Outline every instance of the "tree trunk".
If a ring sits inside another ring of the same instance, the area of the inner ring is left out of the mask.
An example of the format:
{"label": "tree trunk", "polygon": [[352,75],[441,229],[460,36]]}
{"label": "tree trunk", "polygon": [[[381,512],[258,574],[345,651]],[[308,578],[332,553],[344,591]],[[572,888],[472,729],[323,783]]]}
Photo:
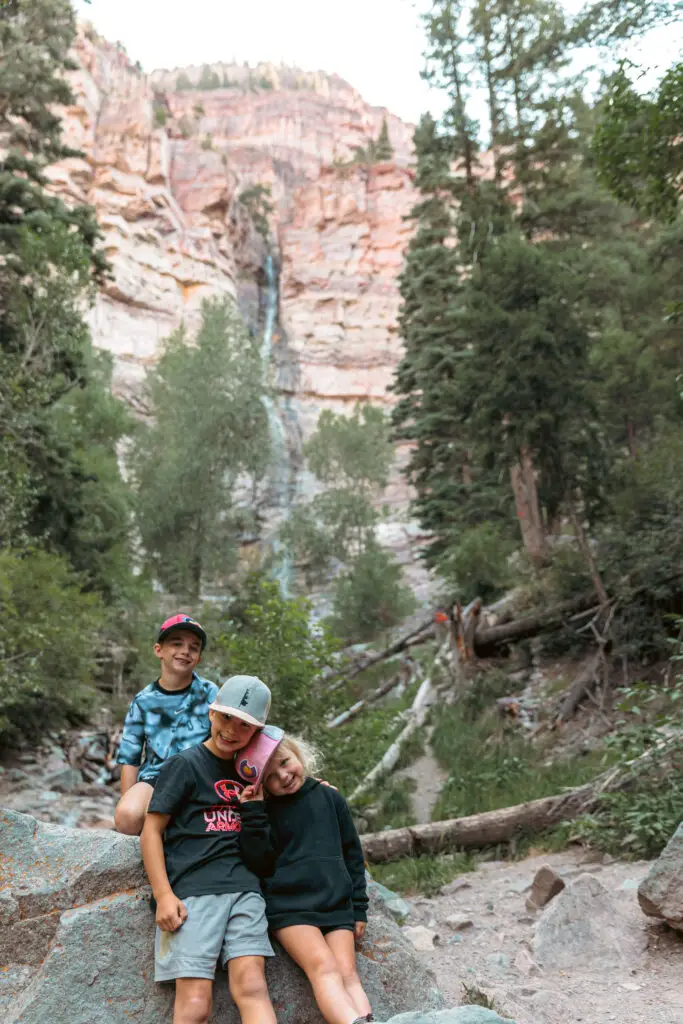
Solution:
{"label": "tree trunk", "polygon": [[482,658],[494,655],[507,645],[536,635],[547,630],[556,628],[564,623],[574,614],[589,610],[596,606],[597,598],[594,591],[593,590],[539,612],[510,622],[477,631],[474,637],[475,653]]}
{"label": "tree trunk", "polygon": [[546,545],[540,509],[535,471],[530,451],[525,448],[520,451],[520,461],[510,468],[510,477],[515,499],[516,510],[524,544],[533,562],[538,565],[543,561],[546,551]]}
{"label": "tree trunk", "polygon": [[440,853],[450,850],[480,848],[511,840],[520,834],[538,833],[560,821],[574,819],[591,807],[597,797],[599,787],[595,784],[588,784],[563,794],[539,799],[523,804],[461,818],[369,834],[360,837],[365,857],[369,863],[379,863],[404,857]]}

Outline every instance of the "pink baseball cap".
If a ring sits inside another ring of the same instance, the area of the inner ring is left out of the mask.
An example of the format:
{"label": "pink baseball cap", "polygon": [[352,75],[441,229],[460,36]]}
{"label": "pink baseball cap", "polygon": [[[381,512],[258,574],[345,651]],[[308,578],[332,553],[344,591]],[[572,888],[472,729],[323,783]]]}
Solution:
{"label": "pink baseball cap", "polygon": [[246,782],[252,785],[263,780],[267,764],[284,737],[284,730],[276,726],[266,725],[260,731],[256,733],[245,747],[235,755],[235,764],[237,772]]}
{"label": "pink baseball cap", "polygon": [[206,645],[207,638],[205,631],[199,623],[188,615],[181,614],[177,614],[164,621],[159,631],[157,639],[157,643],[161,643],[172,630],[183,629],[193,632],[201,639],[202,651]]}

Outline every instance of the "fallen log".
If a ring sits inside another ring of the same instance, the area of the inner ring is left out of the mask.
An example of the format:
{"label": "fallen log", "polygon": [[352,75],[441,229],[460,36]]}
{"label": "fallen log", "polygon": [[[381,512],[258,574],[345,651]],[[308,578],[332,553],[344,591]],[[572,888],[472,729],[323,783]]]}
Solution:
{"label": "fallen log", "polygon": [[508,841],[521,834],[539,833],[559,821],[572,820],[591,809],[601,791],[595,784],[587,784],[562,794],[539,799],[523,804],[461,818],[412,826],[360,836],[365,859],[370,863],[379,863],[396,859],[444,852],[449,850],[480,848]]}
{"label": "fallen log", "polygon": [[395,655],[409,648],[423,643],[434,637],[435,633],[434,623],[431,618],[424,622],[416,629],[382,651],[370,657],[343,674],[340,678],[329,687],[329,692],[333,692],[370,667]]}
{"label": "fallen log", "polygon": [[598,673],[601,657],[599,651],[576,676],[564,700],[557,718],[557,722],[567,722],[574,714],[576,710],[587,695],[598,683]]}
{"label": "fallen log", "polygon": [[578,612],[586,611],[595,605],[596,597],[592,590],[560,603],[542,611],[496,626],[478,630],[474,636],[474,649],[477,656],[482,657],[493,656],[508,644],[532,637],[542,632],[556,628],[566,622],[569,617]]}
{"label": "fallen log", "polygon": [[396,739],[391,744],[381,759],[352,792],[347,801],[351,804],[374,786],[378,780],[393,769],[398,761],[401,750],[408,738],[420,727],[424,724],[433,690],[430,678],[426,678],[421,685],[408,713],[409,721]]}
{"label": "fallen log", "polygon": [[412,680],[417,665],[412,658],[408,657],[404,662],[396,675],[384,683],[366,697],[358,700],[349,708],[328,722],[326,726],[330,729],[338,727],[353,718],[364,708],[385,696],[402,683],[408,685]]}

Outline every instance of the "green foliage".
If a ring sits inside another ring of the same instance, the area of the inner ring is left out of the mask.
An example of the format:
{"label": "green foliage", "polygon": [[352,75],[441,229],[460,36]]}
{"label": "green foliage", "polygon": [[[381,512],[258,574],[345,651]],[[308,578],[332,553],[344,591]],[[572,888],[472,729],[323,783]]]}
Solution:
{"label": "green foliage", "polygon": [[178,74],[175,83],[175,91],[187,91],[193,89],[194,87],[186,72],[182,71]]}
{"label": "green foliage", "polygon": [[257,675],[271,687],[273,695],[272,718],[275,723],[296,734],[303,734],[316,743],[320,727],[321,705],[319,685],[320,673],[329,663],[336,646],[326,632],[312,629],[310,618],[310,606],[305,599],[283,599],[276,582],[255,578],[248,585],[249,603],[229,609],[227,618],[217,624],[218,635],[210,656],[217,662],[221,677],[241,673]]}
{"label": "green foliage", "polygon": [[483,711],[484,695],[481,679],[474,679],[463,702],[445,709],[437,722],[432,739],[432,748],[437,758],[449,774],[433,813],[433,820],[464,816],[514,805],[560,792],[565,788],[590,781],[598,773],[600,762],[599,754],[552,761],[550,751],[530,741],[498,720],[491,707],[497,696],[503,696],[506,688],[504,679],[496,679],[487,709]]}
{"label": "green foliage", "polygon": [[332,631],[347,643],[368,641],[403,621],[415,610],[416,603],[411,591],[402,584],[402,570],[389,553],[374,542],[369,542],[363,551],[351,560],[335,579],[333,585],[333,612],[328,621]]}
{"label": "green foliage", "polygon": [[460,875],[475,870],[475,861],[466,853],[457,853],[407,858],[386,864],[372,865],[372,875],[376,881],[395,891],[408,896],[423,895],[430,897],[437,895],[441,887]]}
{"label": "green foliage", "polygon": [[0,550],[0,605],[3,609],[0,625],[0,741],[35,740],[36,735],[78,720],[91,708],[95,694],[93,683],[94,662],[98,633],[103,624],[104,612],[100,599],[96,595],[83,593],[80,580],[62,557],[35,550],[21,554]]}
{"label": "green foliage", "polygon": [[213,143],[212,136],[208,133],[206,133],[202,140],[201,145],[202,150],[208,151],[213,149]]}
{"label": "green foliage", "polygon": [[383,117],[379,136],[375,145],[374,158],[377,163],[388,162],[392,160],[394,156],[394,149],[391,143],[386,116]]}
{"label": "green foliage", "polygon": [[221,77],[208,65],[204,65],[197,85],[197,89],[202,90],[213,90],[221,87]]}
{"label": "green foliage", "polygon": [[257,482],[267,466],[269,446],[260,355],[256,342],[248,335],[237,309],[229,300],[205,300],[202,306],[202,322],[194,345],[190,345],[183,327],[168,339],[163,355],[147,379],[147,395],[156,419],[138,433],[130,463],[138,494],[138,524],[145,553],[156,578],[177,595],[188,595],[195,601],[203,584],[217,581],[234,566],[240,534],[253,523],[251,490],[236,486],[244,474]]}
{"label": "green foliage", "polygon": [[272,201],[271,185],[266,184],[257,184],[246,188],[238,195],[237,200],[246,211],[258,233],[267,241],[270,233],[270,217],[274,209]]}
{"label": "green foliage", "polygon": [[382,788],[377,801],[378,807],[377,813],[369,816],[371,831],[376,832],[406,826],[414,823],[413,809],[410,795],[416,785],[413,779],[399,779],[397,780],[389,780]]}
{"label": "green foliage", "polygon": [[439,564],[440,574],[447,583],[452,593],[457,594],[460,601],[466,603],[479,596],[485,602],[489,602],[499,596],[511,585],[513,577],[508,560],[514,549],[514,545],[503,533],[499,525],[494,522],[487,522],[466,528],[451,541],[447,538],[445,542],[445,553]]}
{"label": "green foliage", "polygon": [[623,64],[612,78],[604,105],[604,112],[594,136],[593,147],[601,180],[617,197],[633,206],[645,215],[671,219],[677,215],[683,168],[683,142],[680,137],[683,120],[683,62],[666,71],[655,97],[644,97],[635,90]]}
{"label": "green foliage", "polygon": [[[618,709],[621,713],[616,732],[608,736],[608,749],[623,772],[632,774],[634,780],[622,791],[602,794],[597,808],[578,822],[574,832],[590,845],[620,857],[654,858],[658,855],[680,823],[683,797],[683,744],[679,738],[682,725],[683,677],[680,673],[664,683],[642,682],[621,692]],[[682,659],[683,648],[679,635],[671,667],[676,672]]]}
{"label": "green foliage", "polygon": [[462,981],[463,994],[462,1001],[462,1005],[478,1005],[497,1012],[500,1008],[494,999],[476,985],[468,985]]}

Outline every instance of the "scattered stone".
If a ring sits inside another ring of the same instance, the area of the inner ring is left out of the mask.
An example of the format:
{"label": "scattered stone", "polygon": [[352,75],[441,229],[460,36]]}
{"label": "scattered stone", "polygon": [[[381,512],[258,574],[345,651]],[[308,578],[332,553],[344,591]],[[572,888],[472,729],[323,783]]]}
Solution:
{"label": "scattered stone", "polygon": [[[150,910],[137,839],[110,832],[95,832],[48,825],[12,811],[0,810],[0,848],[2,852],[3,887],[0,897],[0,1015],[3,1024],[41,1024],[68,1021],[72,1024],[157,1024],[170,1019],[174,986],[153,983],[153,949],[154,917]],[[442,1009],[443,1001],[432,977],[377,897],[371,894],[368,929],[357,959],[360,976],[379,1020],[386,1021],[399,1012]],[[281,1024],[320,1024],[307,980],[281,950],[266,968],[269,988]],[[226,972],[219,970],[215,987],[214,1024],[238,1024],[238,1015],[229,995]]]}
{"label": "scattered stone", "polygon": [[456,932],[463,931],[473,927],[473,921],[466,916],[455,914],[446,918],[444,922],[451,930]]}
{"label": "scattered stone", "polygon": [[444,944],[447,945],[452,945],[464,942],[464,937],[461,933],[457,933],[447,938]]}
{"label": "scattered stone", "polygon": [[638,889],[638,901],[643,912],[648,916],[664,918],[669,925],[678,930],[683,930],[683,823],[681,823],[658,859],[653,863]]}
{"label": "scattered stone", "polygon": [[538,966],[531,956],[527,949],[523,948],[518,951],[515,960],[515,966],[518,971],[525,976],[533,976],[540,973]]}
{"label": "scattered stone", "polygon": [[401,929],[402,933],[412,944],[415,949],[420,952],[429,952],[433,950],[436,937],[436,932],[422,925],[417,925],[413,926],[406,926]]}
{"label": "scattered stone", "polygon": [[502,952],[495,952],[486,956],[486,961],[489,967],[494,970],[508,970],[510,967],[510,957],[506,954]]}
{"label": "scattered stone", "polygon": [[640,880],[636,879],[625,879],[619,887],[620,891],[630,891],[637,890],[640,885]]}
{"label": "scattered stone", "polygon": [[634,928],[622,912],[616,900],[596,877],[590,875],[582,875],[564,889],[545,910],[537,924],[533,945],[535,957],[542,966],[564,968],[600,961],[604,964],[625,961],[631,962],[643,953],[647,945],[647,938],[642,930]]}
{"label": "scattered stone", "polygon": [[549,865],[543,865],[535,874],[531,888],[531,892],[526,902],[526,910],[531,911],[541,910],[546,905],[565,888],[565,882]]}
{"label": "scattered stone", "polygon": [[80,772],[76,769],[65,764],[61,769],[50,775],[50,783],[53,789],[59,792],[71,792],[77,787],[83,784],[83,779]]}
{"label": "scattered stone", "polygon": [[642,986],[634,982],[626,982],[621,984],[621,988],[627,991],[637,991],[641,990]]}
{"label": "scattered stone", "polygon": [[469,882],[466,878],[461,876],[456,878],[439,889],[439,895],[451,896],[463,890],[472,888],[471,882]]}

